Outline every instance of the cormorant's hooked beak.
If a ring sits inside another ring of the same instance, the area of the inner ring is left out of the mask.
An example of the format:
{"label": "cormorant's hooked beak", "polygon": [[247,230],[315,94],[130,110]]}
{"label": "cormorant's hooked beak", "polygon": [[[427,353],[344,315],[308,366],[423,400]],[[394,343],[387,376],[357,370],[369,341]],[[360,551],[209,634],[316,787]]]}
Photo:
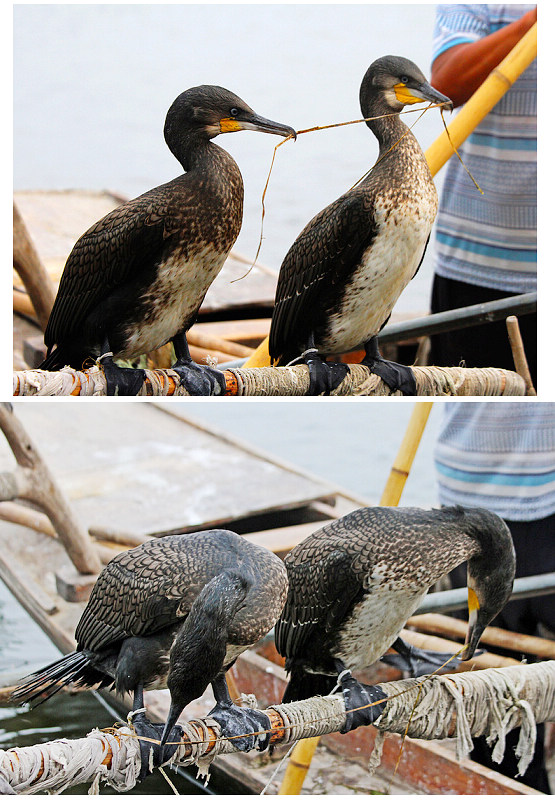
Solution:
{"label": "cormorant's hooked beak", "polygon": [[239,118],[227,117],[220,120],[220,133],[232,132],[242,130],[250,130],[279,135],[285,137],[292,137],[296,139],[296,131],[291,127],[262,117],[254,114],[242,119]]}
{"label": "cormorant's hooked beak", "polygon": [[479,643],[482,634],[486,626],[479,620],[480,614],[480,605],[477,596],[473,589],[469,585],[468,590],[468,603],[469,615],[468,628],[465,643],[465,648],[459,659],[463,661],[467,661],[471,659]]}
{"label": "cormorant's hooked beak", "polygon": [[183,709],[182,705],[171,703],[169,712],[160,742],[160,747],[163,747],[166,743]]}
{"label": "cormorant's hooked beak", "polygon": [[449,110],[453,111],[453,102],[447,97],[432,87],[429,83],[425,82],[416,87],[409,88],[405,83],[398,83],[393,87],[398,101],[404,104],[413,104],[425,101],[443,105]]}

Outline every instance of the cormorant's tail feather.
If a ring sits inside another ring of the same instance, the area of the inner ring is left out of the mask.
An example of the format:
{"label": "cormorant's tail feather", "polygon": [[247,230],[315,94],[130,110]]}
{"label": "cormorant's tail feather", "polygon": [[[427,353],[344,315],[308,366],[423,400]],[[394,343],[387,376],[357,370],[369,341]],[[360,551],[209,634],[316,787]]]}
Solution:
{"label": "cormorant's tail feather", "polygon": [[329,694],[337,683],[337,678],[334,676],[321,674],[309,673],[301,666],[293,665],[291,670],[290,679],[282,698],[282,703],[287,703],[310,698],[316,696],[324,696]]}
{"label": "cormorant's tail feather", "polygon": [[29,675],[19,684],[11,695],[11,699],[20,704],[28,703],[36,706],[47,700],[67,685],[72,684],[82,687],[91,688],[98,685],[106,686],[112,683],[112,679],[95,668],[91,663],[91,659],[88,653],[80,651],[70,654]]}
{"label": "cormorant's tail feather", "polygon": [[77,370],[81,370],[86,366],[85,362],[90,358],[91,366],[95,359],[92,353],[89,357],[84,350],[74,351],[67,347],[61,346],[54,346],[43,361],[38,367],[38,369],[53,371],[60,371],[64,366],[69,366]]}

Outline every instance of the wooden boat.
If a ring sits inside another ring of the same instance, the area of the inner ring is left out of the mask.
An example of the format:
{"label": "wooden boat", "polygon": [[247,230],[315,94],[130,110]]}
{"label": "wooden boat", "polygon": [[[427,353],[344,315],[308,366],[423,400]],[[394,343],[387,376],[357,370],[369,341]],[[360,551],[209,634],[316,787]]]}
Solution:
{"label": "wooden boat", "polygon": [[[117,542],[223,525],[282,554],[328,519],[344,514],[366,502],[290,465],[281,462],[196,422],[176,404],[126,403],[67,404],[59,403],[19,403],[15,411],[83,525],[94,532],[102,558],[127,546]],[[458,761],[448,745],[407,739],[399,763],[400,737],[388,734],[381,767],[372,780],[365,769],[376,732],[370,727],[344,736],[334,734],[324,737],[310,771],[306,787],[309,792],[349,793],[354,788],[367,792],[458,794],[530,794],[536,791],[467,760]],[[92,582],[80,581],[59,539],[0,520],[0,576],[29,613],[64,653],[74,649],[73,632]],[[231,673],[239,692],[255,694],[261,707],[280,701],[286,677],[270,636],[257,649],[241,655]],[[235,754],[217,759],[211,770],[241,791],[259,793],[269,781],[268,793],[276,792],[280,779],[270,778],[280,756]],[[150,717],[164,721],[168,708],[168,692],[148,692],[146,700]],[[204,716],[214,704],[209,690],[204,697],[187,708],[187,718]],[[395,679],[400,673],[378,664],[367,677],[370,682]],[[4,438],[0,443],[0,471],[11,471],[14,458]]]}

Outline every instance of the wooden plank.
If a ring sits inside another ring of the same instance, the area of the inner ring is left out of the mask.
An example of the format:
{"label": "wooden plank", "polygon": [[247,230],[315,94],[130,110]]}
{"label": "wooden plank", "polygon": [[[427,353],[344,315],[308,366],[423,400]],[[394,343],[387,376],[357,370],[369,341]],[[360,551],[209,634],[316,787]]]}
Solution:
{"label": "wooden plank", "polygon": [[[18,403],[16,412],[52,470],[55,477],[85,525],[146,533],[188,530],[207,525],[217,526],[235,518],[244,518],[281,509],[303,507],[330,494],[330,485],[285,468],[245,448],[240,448],[207,431],[160,411],[151,403],[95,403]],[[0,469],[12,469],[13,459],[6,441],[0,440]]]}

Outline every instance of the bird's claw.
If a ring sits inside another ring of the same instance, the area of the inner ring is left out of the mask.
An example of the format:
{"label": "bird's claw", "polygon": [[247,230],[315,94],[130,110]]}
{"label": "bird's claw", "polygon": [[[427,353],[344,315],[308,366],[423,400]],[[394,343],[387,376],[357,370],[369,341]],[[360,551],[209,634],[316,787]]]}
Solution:
{"label": "bird's claw", "polygon": [[308,394],[311,396],[328,395],[340,385],[348,373],[348,365],[338,362],[328,362],[321,358],[318,354],[308,350],[303,359],[309,370],[310,381]]}
{"label": "bird's claw", "polygon": [[183,728],[179,725],[175,725],[170,732],[169,741],[161,747],[160,742],[164,728],[164,724],[151,722],[142,710],[132,715],[132,724],[139,741],[141,757],[141,770],[136,780],[141,781],[156,769],[169,761],[173,756],[183,737]]}
{"label": "bird's claw", "polygon": [[197,364],[193,360],[184,362],[177,362],[170,368],[179,375],[180,383],[187,391],[191,395],[196,396],[225,395],[226,387],[225,377],[222,371],[209,367]]}
{"label": "bird's claw", "polygon": [[101,362],[106,380],[108,396],[137,396],[142,388],[146,378],[145,370],[141,369],[126,368],[117,366],[111,359],[106,359]]}
{"label": "bird's claw", "polygon": [[220,727],[221,736],[229,740],[233,747],[244,752],[255,749],[262,751],[268,748],[271,736],[271,724],[268,716],[257,709],[239,707],[232,703],[230,705],[218,703],[215,707],[207,716],[215,720]]}
{"label": "bird's claw", "polygon": [[339,677],[345,705],[346,721],[340,732],[346,733],[359,727],[372,724],[379,718],[385,709],[386,703],[378,703],[379,700],[384,700],[388,697],[379,687],[375,686],[362,684],[355,679],[349,670],[344,670]]}

